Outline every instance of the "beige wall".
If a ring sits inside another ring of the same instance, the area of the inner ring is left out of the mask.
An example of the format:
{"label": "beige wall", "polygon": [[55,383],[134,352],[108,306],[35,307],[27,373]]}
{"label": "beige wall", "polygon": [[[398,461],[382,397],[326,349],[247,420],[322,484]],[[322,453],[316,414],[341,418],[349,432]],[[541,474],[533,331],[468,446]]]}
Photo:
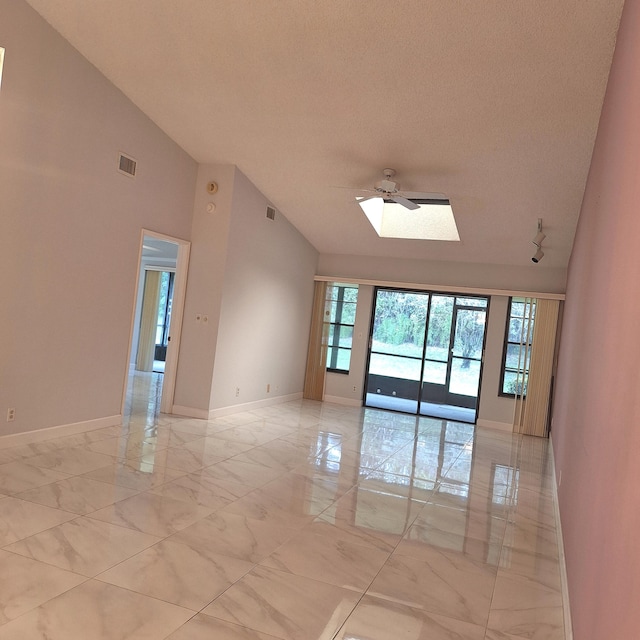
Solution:
{"label": "beige wall", "polygon": [[[564,293],[566,284],[566,269],[547,268],[540,264],[523,267],[485,264],[438,262],[426,260],[403,260],[353,255],[321,254],[318,263],[318,275],[340,278],[351,278],[367,280],[462,287],[554,293]],[[530,245],[524,247],[522,251],[529,251]]]}
{"label": "beige wall", "polygon": [[513,424],[515,399],[499,396],[500,380],[509,298],[505,296],[491,296],[486,333],[485,356],[481,393],[478,415],[478,425],[504,429]]}
{"label": "beige wall", "polygon": [[[0,435],[115,416],[120,414],[138,269],[138,253],[142,227],[181,238],[189,237],[197,164],[174,143],[21,0],[0,0],[0,44],[7,49],[0,98],[0,238],[4,267],[0,272],[0,288],[5,296],[0,307]],[[120,150],[138,160],[138,177],[133,180],[115,171]],[[6,408],[16,407],[16,421],[5,423]]]}

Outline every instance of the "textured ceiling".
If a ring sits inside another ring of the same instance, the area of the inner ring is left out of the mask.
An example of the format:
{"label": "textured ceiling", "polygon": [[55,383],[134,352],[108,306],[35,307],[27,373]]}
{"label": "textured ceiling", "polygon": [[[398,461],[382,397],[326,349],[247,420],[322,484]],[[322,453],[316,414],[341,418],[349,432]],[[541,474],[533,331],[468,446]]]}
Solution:
{"label": "textured ceiling", "polygon": [[[529,266],[538,217],[544,218],[546,256],[538,268],[567,266],[604,94],[623,0],[407,0],[403,2],[312,0],[28,0],[31,5],[170,136],[200,163],[235,163],[320,252]],[[445,193],[452,201],[462,242],[379,239],[345,187],[371,188],[385,167],[396,168],[403,190]]]}

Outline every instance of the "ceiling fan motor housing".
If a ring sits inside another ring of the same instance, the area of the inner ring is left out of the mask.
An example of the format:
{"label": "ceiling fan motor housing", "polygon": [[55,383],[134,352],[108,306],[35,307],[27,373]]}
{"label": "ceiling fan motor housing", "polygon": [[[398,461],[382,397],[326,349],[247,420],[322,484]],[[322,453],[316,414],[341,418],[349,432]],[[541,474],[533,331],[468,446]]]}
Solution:
{"label": "ceiling fan motor housing", "polygon": [[375,187],[376,191],[387,193],[395,193],[400,189],[400,185],[397,183],[387,179],[375,183]]}

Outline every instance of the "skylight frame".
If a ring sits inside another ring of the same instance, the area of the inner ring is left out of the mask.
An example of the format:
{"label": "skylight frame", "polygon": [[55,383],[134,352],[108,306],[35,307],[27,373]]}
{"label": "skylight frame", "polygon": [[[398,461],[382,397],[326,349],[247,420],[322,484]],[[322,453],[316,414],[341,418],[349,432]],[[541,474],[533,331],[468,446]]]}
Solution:
{"label": "skylight frame", "polygon": [[382,195],[374,198],[355,198],[376,232],[381,238],[447,241],[458,242],[460,238],[450,200],[445,196],[418,197],[409,199],[421,207],[417,210],[411,210]]}

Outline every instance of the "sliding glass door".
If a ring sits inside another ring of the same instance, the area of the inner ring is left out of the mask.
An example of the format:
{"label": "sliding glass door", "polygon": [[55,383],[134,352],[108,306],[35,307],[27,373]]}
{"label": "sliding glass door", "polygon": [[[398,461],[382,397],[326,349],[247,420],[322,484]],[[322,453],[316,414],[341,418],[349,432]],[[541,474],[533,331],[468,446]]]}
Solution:
{"label": "sliding glass door", "polygon": [[369,361],[367,380],[367,406],[378,406],[411,413],[417,413],[422,375],[425,333],[429,302],[429,294],[377,289],[376,294],[374,317],[371,335]]}
{"label": "sliding glass door", "polygon": [[377,289],[372,323],[365,405],[471,422],[475,422],[480,381],[488,299],[480,297],[465,297],[448,294]]}

